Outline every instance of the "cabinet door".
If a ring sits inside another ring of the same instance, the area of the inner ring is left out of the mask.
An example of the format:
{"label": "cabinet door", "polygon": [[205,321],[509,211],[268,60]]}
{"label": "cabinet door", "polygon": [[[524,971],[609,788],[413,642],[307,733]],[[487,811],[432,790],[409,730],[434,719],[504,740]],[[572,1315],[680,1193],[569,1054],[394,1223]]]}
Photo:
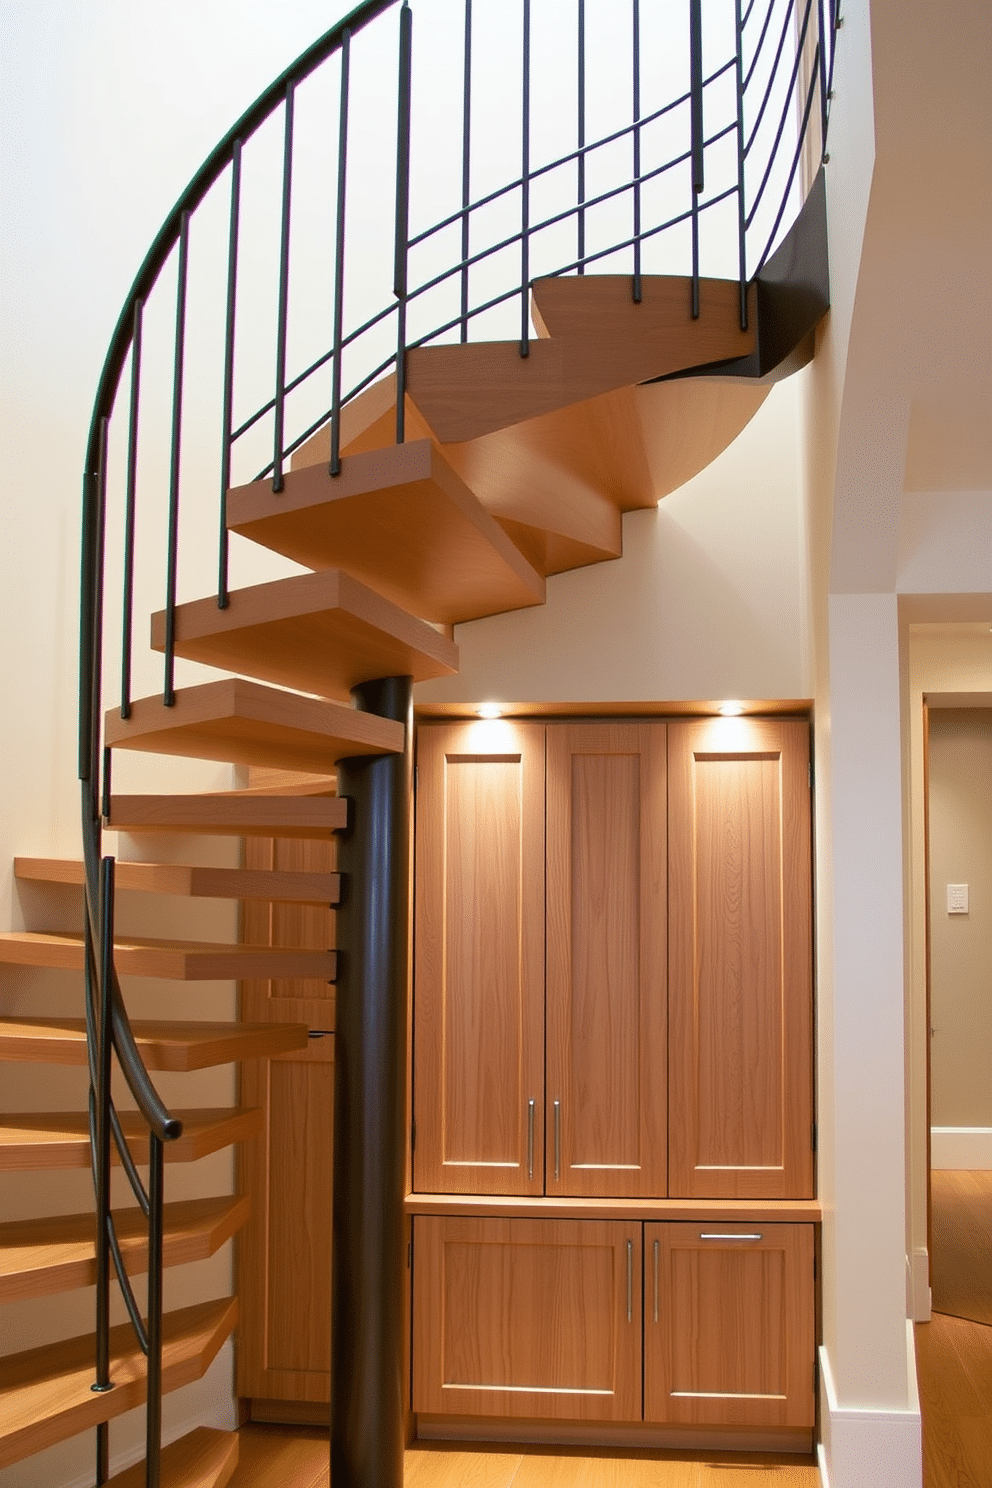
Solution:
{"label": "cabinet door", "polygon": [[547,1156],[547,1193],[588,1196],[664,1196],[666,1192],[666,921],[666,725],[602,724],[548,727]]}
{"label": "cabinet door", "polygon": [[418,734],[414,1053],[414,1189],[421,1191],[494,1194],[540,1194],[543,1189],[544,971],[544,727],[501,721],[422,727]]}
{"label": "cabinet door", "polygon": [[433,1414],[630,1421],[641,1417],[641,1225],[632,1222],[430,1217],[414,1220],[414,1410]]}
{"label": "cabinet door", "polygon": [[674,1197],[811,1198],[815,1187],[810,1125],[813,1121],[810,821],[807,723],[715,719],[669,725],[669,1032],[669,1192]]}
{"label": "cabinet door", "polygon": [[[238,1247],[239,1292],[243,1300],[238,1338],[238,1394],[269,1401],[326,1402],[330,1400],[330,1264],[332,1185],[334,1038],[312,1039],[306,1049],[270,1059],[246,1062],[241,1068],[241,1100],[246,1106],[261,1105],[265,1114],[265,1135],[240,1147],[242,1186],[251,1196],[251,1213]],[[323,981],[273,980],[242,982],[241,1015],[248,1021],[297,1021],[316,1029],[335,1029],[335,988]],[[248,900],[244,908],[243,935],[249,943],[325,948],[334,946],[334,914],[328,907]],[[325,872],[334,871],[334,842],[249,839],[244,843],[246,868]]]}
{"label": "cabinet door", "polygon": [[652,1422],[700,1426],[807,1428],[814,1425],[814,1303],[813,1226],[796,1224],[747,1225],[662,1223],[645,1225],[645,1419]]}

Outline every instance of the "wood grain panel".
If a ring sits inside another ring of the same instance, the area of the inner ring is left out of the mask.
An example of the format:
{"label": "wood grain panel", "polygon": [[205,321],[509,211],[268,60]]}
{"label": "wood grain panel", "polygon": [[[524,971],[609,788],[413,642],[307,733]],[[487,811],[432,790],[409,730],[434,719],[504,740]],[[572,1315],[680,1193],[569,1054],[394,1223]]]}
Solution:
{"label": "wood grain panel", "polygon": [[[125,862],[118,859],[115,868],[115,890],[173,894],[181,896],[271,900],[325,905],[336,903],[340,885],[336,873],[284,873],[149,862]],[[81,860],[14,858],[15,876],[23,880],[81,886],[84,882],[84,866]]]}
{"label": "wood grain panel", "polygon": [[814,1424],[813,1226],[756,1224],[752,1227],[729,1225],[648,1224],[645,1228],[645,1420],[693,1425],[808,1427]]}
{"label": "wood grain panel", "polygon": [[[161,1453],[159,1488],[223,1488],[231,1481],[238,1464],[239,1446],[237,1433],[201,1427],[165,1447]],[[106,1488],[146,1488],[145,1464],[140,1462],[107,1480]]]}
{"label": "wood grain panel", "polygon": [[[666,1102],[663,1075],[666,1057],[666,732],[664,724],[601,724],[548,727],[547,1154],[547,1194],[650,1196],[666,1193]],[[560,1177],[556,1180],[555,1101],[560,1103]]]}
{"label": "wood grain panel", "polygon": [[811,1123],[813,1119],[812,1058],[811,888],[808,724],[720,718],[670,725],[670,975],[669,979],[670,1191],[674,1196],[809,1197],[814,1193]]}
{"label": "wood grain panel", "polygon": [[[640,1226],[629,1223],[419,1218],[414,1222],[414,1409],[435,1412],[505,1416],[610,1420],[639,1419],[641,1412]],[[628,1319],[628,1241],[630,1245],[630,1315]]]}
{"label": "wood grain panel", "polygon": [[[414,1187],[443,1192],[538,1193],[542,1191],[544,1044],[544,728],[499,722],[423,728],[418,735],[418,762],[414,1064]],[[528,1163],[528,1102],[534,1100],[533,1174]]]}
{"label": "wood grain panel", "polygon": [[347,826],[348,810],[346,801],[325,795],[279,795],[232,792],[178,795],[139,795],[113,796],[107,825],[111,830],[139,833],[164,831],[173,833],[269,837],[273,835],[309,839],[325,838]]}
{"label": "wood grain panel", "polygon": [[[27,1113],[5,1113],[0,1120],[0,1171],[23,1171],[62,1168],[88,1168],[90,1164],[89,1122],[87,1112]],[[164,1145],[165,1161],[193,1161],[220,1149],[259,1135],[262,1130],[262,1112],[256,1107],[206,1108],[172,1111],[183,1126],[181,1137]],[[147,1125],[136,1111],[120,1111],[119,1115],[123,1132],[129,1143],[147,1142]],[[117,1162],[116,1146],[111,1146],[111,1161]]]}

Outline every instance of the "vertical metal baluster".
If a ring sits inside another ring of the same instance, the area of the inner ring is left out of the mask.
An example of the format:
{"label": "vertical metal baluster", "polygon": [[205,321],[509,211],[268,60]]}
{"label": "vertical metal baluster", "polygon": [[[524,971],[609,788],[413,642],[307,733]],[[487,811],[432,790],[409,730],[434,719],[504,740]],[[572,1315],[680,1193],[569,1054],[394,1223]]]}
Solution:
{"label": "vertical metal baluster", "polygon": [[295,102],[295,83],[291,79],[286,86],[281,224],[279,289],[277,331],[277,355],[274,424],[273,493],[284,490],[283,459],[288,305],[294,110]]}
{"label": "vertical metal baluster", "polygon": [[578,0],[577,118],[577,196],[578,202],[577,225],[577,241],[578,275],[585,275],[585,193],[586,189],[585,168],[585,95],[586,90],[585,67],[585,0]]}
{"label": "vertical metal baluster", "polygon": [[178,553],[178,529],[185,331],[188,254],[189,211],[185,211],[181,219],[177,281],[177,304],[174,367],[167,561],[165,635],[165,676],[163,698],[164,706],[173,706],[175,702],[174,675],[175,641],[175,617]]}
{"label": "vertical metal baluster", "polygon": [[80,780],[88,782],[94,822],[99,818],[101,668],[102,656],[105,531],[109,420],[104,415],[97,426],[96,450],[89,453],[97,468],[84,474],[83,501],[80,624],[80,660],[79,691],[81,700],[78,768]]}
{"label": "vertical metal baluster", "polygon": [[468,339],[469,271],[467,260],[470,252],[469,209],[471,200],[470,189],[471,167],[471,67],[472,45],[472,0],[465,0],[463,84],[462,167],[461,270],[461,316],[460,339],[464,344]]}
{"label": "vertical metal baluster", "polygon": [[521,323],[519,353],[522,358],[529,356],[530,324],[529,293],[530,143],[530,48],[531,36],[530,13],[530,0],[523,0],[522,80],[521,165]]}
{"label": "vertical metal baluster", "polygon": [[341,409],[344,273],[349,96],[350,84],[350,52],[351,32],[347,28],[342,34],[339,118],[334,297],[331,432],[329,473],[333,478],[340,474],[340,413]]}
{"label": "vertical metal baluster", "polygon": [[641,162],[640,101],[640,9],[639,0],[632,0],[633,66],[633,121],[635,126],[632,134],[633,148],[633,204],[634,270],[632,290],[633,302],[640,303],[642,299],[641,256],[641,188],[640,184]]}
{"label": "vertical metal baluster", "polygon": [[241,181],[242,141],[235,140],[232,158],[231,193],[228,258],[223,399],[223,422],[221,454],[218,586],[217,605],[221,610],[229,606],[228,573],[229,544],[226,523],[227,492],[230,486],[233,418],[233,382]]}
{"label": "vertical metal baluster", "polygon": [[405,369],[408,272],[410,135],[412,43],[412,16],[408,0],[404,0],[400,16],[399,76],[397,126],[397,157],[394,271],[394,294],[397,300],[396,425],[396,444],[402,444],[405,439]]}
{"label": "vertical metal baluster", "polygon": [[692,204],[692,316],[697,319],[700,313],[699,296],[699,196],[704,188],[702,47],[701,0],[690,0],[691,142]]}
{"label": "vertical metal baluster", "polygon": [[160,1470],[162,1409],[162,1350],[164,1187],[163,1142],[153,1133],[149,1133],[149,1220],[147,1332],[148,1340],[146,1425],[146,1488],[159,1488]]}
{"label": "vertical metal baluster", "polygon": [[122,629],[121,692],[120,714],[126,720],[131,714],[131,687],[136,487],[137,473],[137,449],[142,333],[143,300],[139,298],[135,301],[132,336],[130,400],[127,461],[124,548],[124,575]]}
{"label": "vertical metal baluster", "polygon": [[818,0],[818,72],[820,99],[821,129],[821,161],[825,152],[828,123],[828,94],[826,52],[826,34],[824,0]]}
{"label": "vertical metal baluster", "polygon": [[[110,1253],[108,1229],[110,1210],[110,1121],[112,1040],[111,1017],[111,994],[114,934],[114,859],[107,857],[101,863],[98,1033],[95,1149],[93,1153],[95,1187],[96,1305],[96,1378],[90,1389],[96,1394],[111,1391],[109,1345],[110,1317]],[[103,1484],[109,1478],[109,1431],[103,1422],[97,1429],[97,1484]]]}
{"label": "vertical metal baluster", "polygon": [[746,242],[745,163],[744,152],[743,33],[741,0],[735,0],[735,27],[736,61],[735,77],[737,112],[737,144],[738,178],[737,193],[739,252],[739,313],[741,330],[748,329]]}

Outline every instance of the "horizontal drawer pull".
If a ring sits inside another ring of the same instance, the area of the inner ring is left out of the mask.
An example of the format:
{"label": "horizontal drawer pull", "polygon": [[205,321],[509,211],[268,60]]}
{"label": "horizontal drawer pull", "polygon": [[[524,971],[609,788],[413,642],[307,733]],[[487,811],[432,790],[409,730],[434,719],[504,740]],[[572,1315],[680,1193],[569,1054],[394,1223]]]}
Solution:
{"label": "horizontal drawer pull", "polygon": [[738,1234],[726,1233],[700,1233],[699,1239],[705,1241],[760,1241],[764,1238],[762,1233],[742,1233]]}

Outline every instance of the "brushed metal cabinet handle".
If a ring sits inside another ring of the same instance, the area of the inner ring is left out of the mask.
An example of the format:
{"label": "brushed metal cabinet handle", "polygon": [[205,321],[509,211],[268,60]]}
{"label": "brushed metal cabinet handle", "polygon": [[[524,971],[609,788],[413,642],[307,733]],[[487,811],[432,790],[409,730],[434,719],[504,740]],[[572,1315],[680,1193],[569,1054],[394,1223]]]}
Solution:
{"label": "brushed metal cabinet handle", "polygon": [[656,1325],[659,1321],[659,1256],[660,1242],[656,1238],[653,1243],[653,1264],[654,1286],[653,1313],[653,1321]]}
{"label": "brushed metal cabinet handle", "polygon": [[561,1155],[561,1117],[560,1100],[555,1100],[553,1104],[554,1118],[554,1179],[557,1183],[560,1179]]}
{"label": "brushed metal cabinet handle", "polygon": [[528,1167],[528,1179],[533,1181],[534,1165],[535,1099],[530,1099],[528,1103],[527,1161]]}
{"label": "brushed metal cabinet handle", "polygon": [[717,1233],[700,1233],[699,1240],[704,1241],[741,1241],[754,1242],[763,1240],[763,1233],[743,1233],[739,1234]]}
{"label": "brushed metal cabinet handle", "polygon": [[633,1243],[629,1238],[626,1242],[627,1270],[627,1321],[632,1322],[633,1286]]}

